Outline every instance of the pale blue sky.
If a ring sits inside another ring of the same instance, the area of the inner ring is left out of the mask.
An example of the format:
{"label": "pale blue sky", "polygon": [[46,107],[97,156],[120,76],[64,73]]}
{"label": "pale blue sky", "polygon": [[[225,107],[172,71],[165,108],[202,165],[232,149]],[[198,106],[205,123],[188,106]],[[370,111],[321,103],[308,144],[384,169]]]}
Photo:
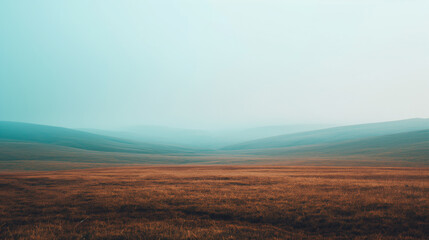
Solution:
{"label": "pale blue sky", "polygon": [[0,120],[21,121],[72,127],[104,128],[146,124],[166,125],[175,127],[204,128],[306,123],[328,123],[341,124],[393,120],[417,117],[429,117],[429,0],[301,0],[297,1],[273,0],[193,0],[113,1],[99,0],[47,1],[1,0],[0,5]]}

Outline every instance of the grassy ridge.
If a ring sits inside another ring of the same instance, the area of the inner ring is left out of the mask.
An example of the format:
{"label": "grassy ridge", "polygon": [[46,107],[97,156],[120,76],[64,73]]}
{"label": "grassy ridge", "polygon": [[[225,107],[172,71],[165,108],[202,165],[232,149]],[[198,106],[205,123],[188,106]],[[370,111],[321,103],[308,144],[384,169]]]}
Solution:
{"label": "grassy ridge", "polygon": [[[351,136],[339,134],[344,128],[335,128],[337,142],[320,143],[309,145],[301,145],[309,142],[299,142],[298,146],[275,148],[241,149],[237,150],[193,150],[163,145],[143,143],[63,128],[20,123],[0,122],[0,169],[28,170],[35,169],[41,170],[74,168],[80,166],[84,167],[97,166],[101,164],[113,165],[120,164],[241,164],[326,165],[330,166],[335,164],[340,166],[351,165],[379,166],[383,164],[387,166],[427,166],[429,162],[429,130],[425,130],[338,141],[338,139]],[[418,119],[391,123],[386,124],[391,127],[376,132],[379,134],[387,129],[399,131],[398,126],[406,125],[405,129],[424,127],[424,122]],[[300,137],[318,135],[313,132],[300,133]],[[327,131],[332,134],[332,129],[314,131],[318,133]],[[318,141],[317,137],[308,137],[308,141]],[[351,128],[362,130],[361,126]],[[48,162],[52,162],[52,167],[48,166]],[[414,122],[410,128],[410,121]],[[59,167],[62,162],[64,167]],[[366,124],[363,128],[369,128]],[[415,123],[420,121],[420,125]],[[296,143],[295,138],[292,142]]]}
{"label": "grassy ridge", "polygon": [[79,149],[99,151],[110,152],[150,153],[158,153],[189,152],[189,149],[163,145],[147,143],[143,143],[134,141],[111,137],[95,134],[66,128],[15,122],[0,122],[0,140],[3,140],[19,142],[30,142],[55,145],[58,146],[70,147]]}
{"label": "grassy ridge", "polygon": [[222,148],[226,150],[265,149],[276,148],[294,147],[319,144],[334,143],[365,138],[409,132],[429,129],[429,119],[411,119],[406,120],[387,122],[366,124],[338,127],[300,133],[283,135],[246,142]]}
{"label": "grassy ridge", "polygon": [[429,130],[422,130],[424,131],[419,131],[395,134],[377,137],[373,137],[355,140],[346,141],[338,143],[332,143],[306,146],[271,149],[264,149],[237,151],[237,153],[253,155],[290,156],[308,156],[349,156],[353,155],[358,156],[374,157],[397,158],[405,158],[414,161],[429,162]]}

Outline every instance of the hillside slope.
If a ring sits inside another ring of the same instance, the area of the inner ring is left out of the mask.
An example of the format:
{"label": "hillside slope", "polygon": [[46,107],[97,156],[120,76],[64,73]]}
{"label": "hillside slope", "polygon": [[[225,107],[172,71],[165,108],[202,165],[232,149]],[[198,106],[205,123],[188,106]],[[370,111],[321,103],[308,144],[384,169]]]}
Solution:
{"label": "hillside slope", "polygon": [[0,122],[0,141],[15,142],[28,142],[55,145],[80,149],[97,151],[110,152],[146,153],[167,153],[188,152],[188,149],[157,144],[145,143],[100,135],[76,130],[66,128],[16,122]]}
{"label": "hillside slope", "polygon": [[225,147],[222,150],[235,150],[258,149],[293,147],[320,144],[342,142],[344,141],[393,134],[429,129],[429,119],[409,119],[406,120],[387,122],[366,124],[338,127],[306,132],[300,133],[283,135],[250,141]]}
{"label": "hillside slope", "polygon": [[185,129],[157,126],[141,126],[128,128],[112,131],[93,129],[83,129],[84,131],[102,135],[115,137],[125,139],[129,139],[144,142],[149,142],[157,144],[164,144],[176,146],[181,146],[189,148],[204,149],[217,149],[226,146],[252,140],[286,134],[308,131],[330,127],[333,125],[306,125],[289,125],[269,126],[253,128],[241,129],[215,130],[205,130]]}
{"label": "hillside slope", "polygon": [[331,156],[342,157],[359,156],[365,158],[375,158],[377,157],[389,159],[393,158],[424,162],[429,162],[429,130],[424,130],[420,131],[417,131],[395,134],[346,141],[338,143],[328,143],[308,146],[292,147],[269,149],[261,149],[238,151],[242,154],[273,156],[302,157],[322,157]]}

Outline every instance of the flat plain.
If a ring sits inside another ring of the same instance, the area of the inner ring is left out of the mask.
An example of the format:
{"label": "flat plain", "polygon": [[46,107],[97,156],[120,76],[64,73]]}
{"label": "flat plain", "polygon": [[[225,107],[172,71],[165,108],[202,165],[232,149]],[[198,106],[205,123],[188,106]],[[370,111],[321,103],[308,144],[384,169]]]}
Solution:
{"label": "flat plain", "polygon": [[429,168],[395,167],[350,167],[266,166],[134,166],[122,167],[59,171],[0,172],[0,239],[288,239],[429,239]]}

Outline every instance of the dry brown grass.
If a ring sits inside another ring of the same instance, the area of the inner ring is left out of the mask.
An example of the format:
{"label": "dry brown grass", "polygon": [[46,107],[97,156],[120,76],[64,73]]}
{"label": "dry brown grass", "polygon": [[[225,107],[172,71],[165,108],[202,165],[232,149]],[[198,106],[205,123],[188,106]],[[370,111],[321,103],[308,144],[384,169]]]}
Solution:
{"label": "dry brown grass", "polygon": [[429,168],[313,167],[234,166],[197,166],[171,167],[146,167],[95,169],[47,172],[0,173],[0,239],[327,239],[429,239]]}

